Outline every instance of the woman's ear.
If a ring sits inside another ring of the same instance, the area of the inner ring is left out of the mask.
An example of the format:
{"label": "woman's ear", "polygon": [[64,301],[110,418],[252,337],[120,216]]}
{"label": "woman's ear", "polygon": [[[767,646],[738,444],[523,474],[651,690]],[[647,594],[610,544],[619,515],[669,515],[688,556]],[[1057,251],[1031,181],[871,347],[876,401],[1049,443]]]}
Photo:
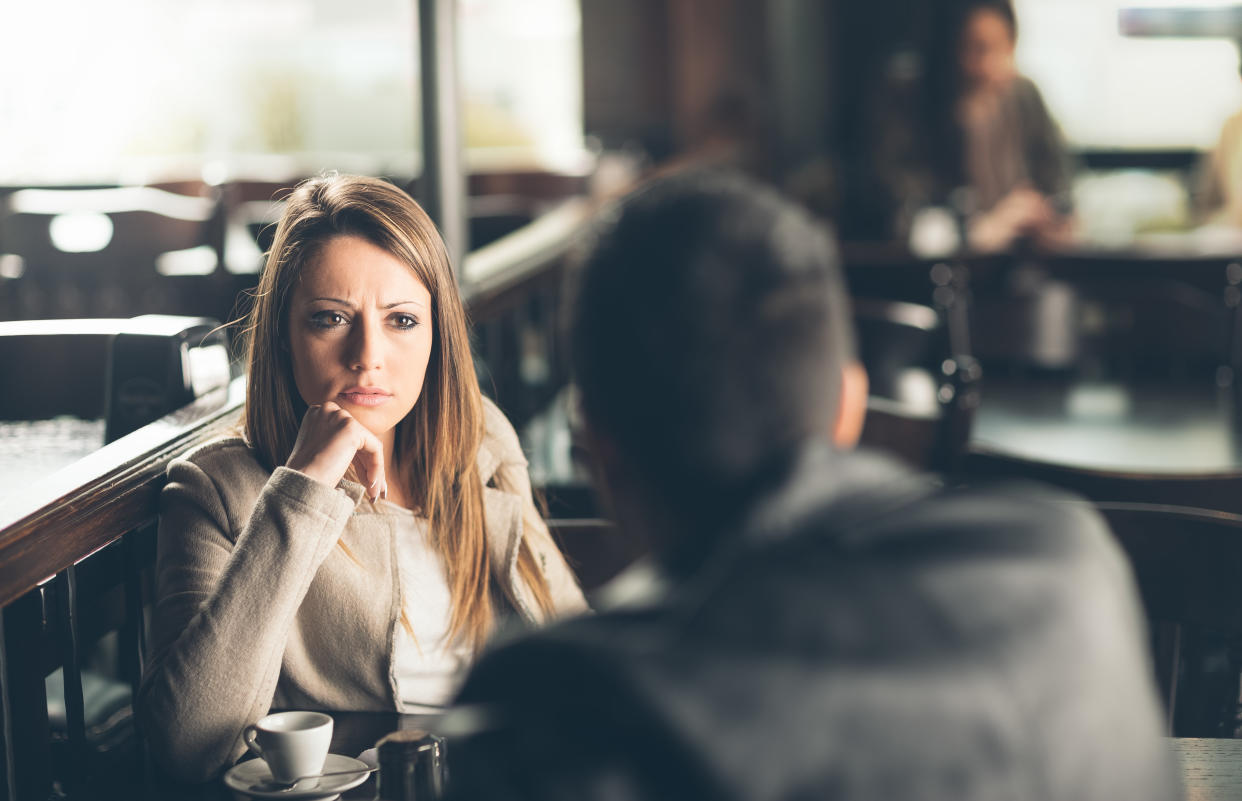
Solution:
{"label": "woman's ear", "polygon": [[841,393],[836,417],[832,429],[832,441],[835,446],[843,450],[853,448],[859,441],[866,415],[869,384],[867,373],[860,363],[851,360],[842,370]]}

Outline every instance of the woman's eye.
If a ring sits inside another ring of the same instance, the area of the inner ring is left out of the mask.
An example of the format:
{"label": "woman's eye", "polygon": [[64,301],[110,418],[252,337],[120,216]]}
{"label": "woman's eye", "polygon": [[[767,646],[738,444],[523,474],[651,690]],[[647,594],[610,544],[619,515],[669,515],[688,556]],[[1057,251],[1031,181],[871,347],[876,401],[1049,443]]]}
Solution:
{"label": "woman's eye", "polygon": [[417,319],[410,315],[406,314],[398,314],[393,317],[393,324],[400,329],[410,329],[418,325]]}
{"label": "woman's eye", "polygon": [[312,325],[321,328],[326,329],[335,327],[345,323],[345,317],[337,311],[322,311],[312,315],[311,320]]}

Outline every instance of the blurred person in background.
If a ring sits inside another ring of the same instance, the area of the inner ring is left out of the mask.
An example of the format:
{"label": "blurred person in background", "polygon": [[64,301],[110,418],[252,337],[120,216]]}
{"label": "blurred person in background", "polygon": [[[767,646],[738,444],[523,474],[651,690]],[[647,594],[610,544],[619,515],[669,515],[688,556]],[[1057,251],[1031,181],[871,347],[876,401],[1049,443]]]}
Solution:
{"label": "blurred person in background", "polygon": [[[1216,146],[1200,166],[1200,178],[1195,200],[1204,224],[1242,228],[1242,110],[1238,110],[1228,118],[1222,126]],[[1242,71],[1242,41],[1236,43],[1239,51],[1239,70]]]}
{"label": "blurred person in background", "polygon": [[955,0],[938,18],[940,26],[933,26],[919,66],[880,97],[877,170],[897,206],[897,234],[908,237],[919,212],[930,207],[948,207],[960,221],[965,244],[974,251],[993,252],[1011,248],[1018,240],[1029,240],[1045,247],[1062,247],[1073,241],[1073,224],[1070,212],[1071,166],[1058,128],[1034,83],[1017,72],[1014,61],[1018,23],[1010,0]]}
{"label": "blurred person in background", "polygon": [[866,410],[867,378],[855,355],[849,304],[831,236],[806,213],[770,190],[735,175],[685,173],[648,185],[603,216],[578,272],[569,346],[596,474],[622,530],[651,544],[654,576],[626,575],[627,597],[594,617],[567,622],[503,645],[478,661],[447,719],[475,731],[450,743],[450,799],[631,800],[643,799],[996,799],[1161,800],[1178,796],[1154,685],[1139,601],[1126,559],[1096,513],[1034,486],[952,491],[879,455],[854,451]]}

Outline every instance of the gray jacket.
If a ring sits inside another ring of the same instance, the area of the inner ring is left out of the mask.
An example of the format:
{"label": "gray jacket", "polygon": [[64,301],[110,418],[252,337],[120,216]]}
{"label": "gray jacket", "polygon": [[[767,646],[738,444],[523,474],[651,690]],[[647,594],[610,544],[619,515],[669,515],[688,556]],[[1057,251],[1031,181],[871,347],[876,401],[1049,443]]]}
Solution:
{"label": "gray jacket", "polygon": [[[162,499],[157,566],[157,593],[150,656],[137,705],[139,719],[157,763],[181,779],[203,780],[230,764],[244,751],[241,731],[273,708],[399,710],[393,674],[394,643],[402,596],[397,565],[394,514],[363,499],[363,487],[345,480],[333,490],[288,467],[267,471],[240,438],[211,442],[170,465]],[[542,567],[558,614],[583,612],[587,607],[575,579],[534,508],[525,460],[512,427],[493,403],[485,402],[486,436],[478,455],[493,571],[511,607],[528,622],[542,623],[542,615],[516,571],[517,552],[524,536]]]}
{"label": "gray jacket", "polygon": [[948,491],[881,458],[811,446],[774,490],[754,501],[739,528],[721,532],[714,551],[694,575],[658,588],[645,600],[533,633],[479,660],[457,702],[486,711],[476,733],[450,744],[454,801],[653,801],[660,799],[899,801],[1164,801],[1178,796],[1171,754],[1161,735],[1162,715],[1154,690],[1144,624],[1129,564],[1101,520],[1090,508],[1034,486]]}

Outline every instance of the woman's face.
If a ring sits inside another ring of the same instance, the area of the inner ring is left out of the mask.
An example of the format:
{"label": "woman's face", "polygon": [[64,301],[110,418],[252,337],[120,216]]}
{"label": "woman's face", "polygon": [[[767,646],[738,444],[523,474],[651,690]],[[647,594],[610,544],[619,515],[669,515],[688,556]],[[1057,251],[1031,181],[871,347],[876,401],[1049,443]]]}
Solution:
{"label": "woman's face", "polygon": [[288,338],[297,390],[307,405],[334,401],[391,448],[393,430],[414,406],[421,392],[433,342],[430,293],[411,268],[385,250],[358,236],[342,235],[330,239],[303,270],[293,292],[288,315]]}
{"label": "woman's face", "polygon": [[959,63],[966,87],[971,90],[1000,89],[1007,85],[1014,75],[1013,59],[1015,44],[1012,31],[1007,20],[999,13],[990,9],[982,8],[971,13],[965,23],[959,48]]}

